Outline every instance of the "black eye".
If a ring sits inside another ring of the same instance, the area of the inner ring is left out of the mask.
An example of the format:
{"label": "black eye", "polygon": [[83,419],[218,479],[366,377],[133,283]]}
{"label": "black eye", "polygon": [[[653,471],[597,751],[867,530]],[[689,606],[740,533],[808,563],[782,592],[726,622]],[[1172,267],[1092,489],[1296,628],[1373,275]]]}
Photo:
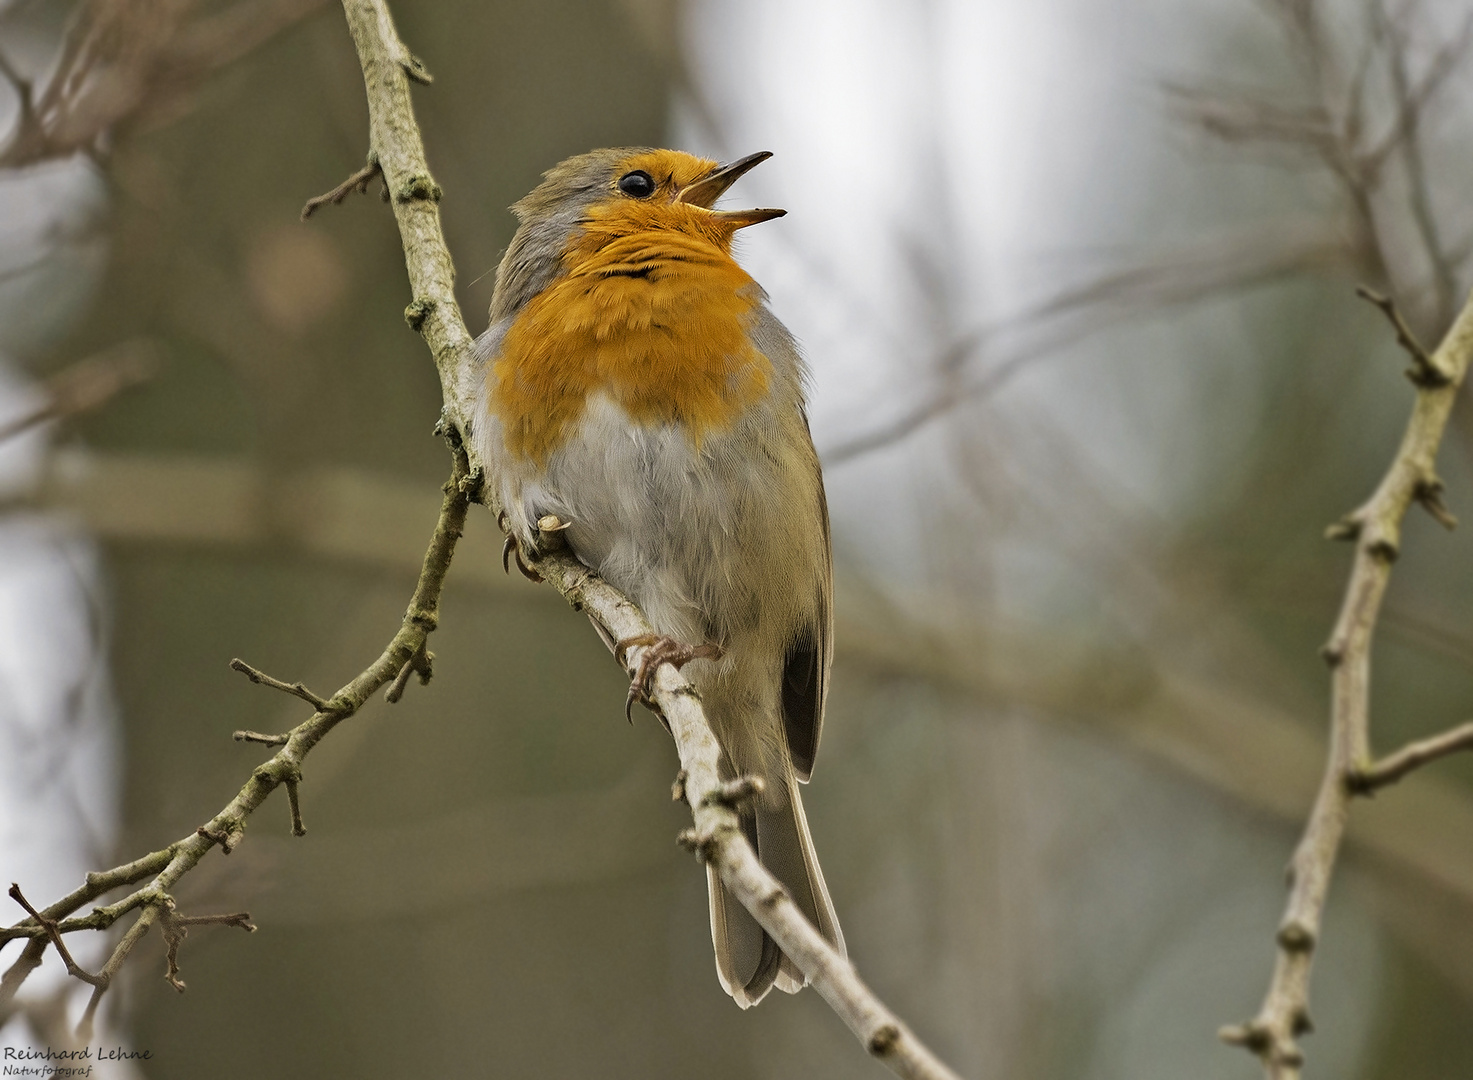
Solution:
{"label": "black eye", "polygon": [[637,170],[626,174],[618,180],[618,187],[624,193],[632,197],[641,199],[649,197],[654,191],[656,186],[654,180],[648,173],[641,170]]}

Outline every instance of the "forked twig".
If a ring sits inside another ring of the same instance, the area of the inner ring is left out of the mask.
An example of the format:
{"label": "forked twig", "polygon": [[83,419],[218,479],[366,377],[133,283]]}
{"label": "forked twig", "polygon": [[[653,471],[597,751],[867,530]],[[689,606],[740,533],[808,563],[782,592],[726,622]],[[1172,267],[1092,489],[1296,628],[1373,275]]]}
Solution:
{"label": "forked twig", "polygon": [[[246,821],[277,787],[286,786],[294,835],[304,834],[297,788],[302,778],[302,763],[313,748],[342,721],[355,714],[374,692],[391,682],[408,661],[424,651],[425,639],[437,626],[439,600],[453,552],[462,533],[470,496],[479,486],[471,482],[468,458],[457,442],[453,444],[455,467],[444,491],[440,515],[422,566],[419,580],[398,631],[377,660],[326,700],[299,684],[287,684],[238,661],[232,666],[257,682],[313,703],[315,714],[288,733],[277,737],[246,731],[236,732],[236,739],[281,747],[274,756],[254,769],[249,780],[220,812],[187,836],[162,849],[106,871],[88,874],[83,885],[43,910],[34,909],[14,885],[11,893],[29,914],[25,921],[0,929],[0,943],[21,938],[29,939],[25,949],[0,980],[0,1009],[9,1003],[41,961],[47,945],[55,945],[72,975],[95,987],[78,1031],[88,1038],[98,1005],[116,972],[155,922],[161,922],[170,958],[168,980],[178,988],[177,950],[186,926],[210,922],[249,927],[246,912],[219,916],[176,916],[169,892],[217,844],[227,855],[242,839]],[[95,975],[74,964],[61,936],[78,930],[105,930],[133,910],[140,913],[121,938],[104,967]],[[66,918],[111,890],[147,879],[150,883],[113,904],[94,908],[88,915]]]}
{"label": "forked twig", "polygon": [[1432,740],[1415,743],[1375,764],[1371,758],[1369,706],[1370,646],[1393,563],[1399,551],[1401,526],[1411,505],[1439,486],[1434,463],[1459,389],[1473,359],[1473,300],[1472,296],[1427,366],[1448,376],[1444,382],[1418,381],[1412,416],[1392,464],[1371,498],[1334,529],[1336,535],[1356,541],[1356,552],[1339,617],[1322,654],[1333,670],[1329,757],[1322,783],[1290,867],[1290,896],[1277,934],[1278,954],[1269,989],[1255,1018],[1220,1030],[1222,1040],[1245,1047],[1259,1057],[1269,1080],[1299,1080],[1304,1057],[1297,1039],[1310,1030],[1309,983],[1328,887],[1342,842],[1352,799],[1396,780],[1414,768],[1473,743],[1470,724]]}

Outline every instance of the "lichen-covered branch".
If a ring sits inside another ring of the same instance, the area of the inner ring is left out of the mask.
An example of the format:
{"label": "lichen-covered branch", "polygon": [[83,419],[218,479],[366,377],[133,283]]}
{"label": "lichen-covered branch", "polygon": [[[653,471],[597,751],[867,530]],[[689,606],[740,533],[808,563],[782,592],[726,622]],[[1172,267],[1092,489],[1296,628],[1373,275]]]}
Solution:
{"label": "lichen-covered branch", "polygon": [[[652,696],[677,745],[682,770],[677,792],[691,807],[695,826],[679,838],[703,861],[715,865],[725,885],[805,974],[812,985],[871,1053],[899,1076],[921,1080],[956,1077],[862,981],[855,967],[822,936],[760,861],[740,828],[737,806],[752,793],[748,781],[722,782],[718,769],[721,750],[703,711],[699,695],[683,675],[670,665],[662,665],[655,676]],[[536,571],[576,609],[592,617],[615,641],[652,635],[652,627],[633,603],[566,552],[554,549],[533,563]],[[628,649],[624,664],[632,678],[638,666],[640,649]],[[542,533],[544,547],[556,534]]]}
{"label": "lichen-covered branch", "polygon": [[1417,765],[1464,746],[1473,735],[1461,728],[1426,744],[1415,744],[1379,763],[1373,763],[1370,748],[1369,699],[1370,649],[1380,607],[1399,550],[1402,524],[1413,503],[1423,501],[1431,512],[1442,487],[1434,465],[1456,396],[1473,359],[1473,300],[1472,296],[1427,365],[1440,379],[1414,379],[1416,397],[1411,418],[1392,464],[1370,499],[1329,530],[1332,537],[1356,542],[1354,561],[1341,610],[1323,655],[1333,670],[1330,745],[1325,773],[1305,830],[1290,865],[1290,897],[1277,934],[1278,954],[1269,990],[1256,1018],[1222,1030],[1222,1039],[1248,1048],[1262,1060],[1268,1080],[1298,1080],[1304,1057],[1296,1039],[1310,1030],[1309,983],[1328,888],[1344,834],[1352,798],[1396,779]]}
{"label": "lichen-covered branch", "polygon": [[[799,967],[871,1053],[902,1077],[931,1080],[955,1077],[864,985],[851,963],[822,938],[763,867],[742,832],[717,775],[718,746],[693,687],[669,665],[663,665],[654,679],[654,702],[670,726],[686,776],[685,787],[695,820],[694,841],[703,858],[716,866],[725,884]],[[363,68],[370,113],[371,157],[382,170],[401,232],[413,300],[406,311],[408,323],[423,335],[434,356],[441,377],[446,417],[463,431],[473,415],[477,372],[472,340],[453,296],[454,268],[440,228],[438,204],[441,192],[430,176],[410,96],[410,80],[423,81],[423,68],[397,36],[385,0],[342,0]],[[544,534],[546,552],[534,569],[577,609],[593,617],[615,641],[652,632],[639,608],[567,553],[554,548],[555,532]],[[626,660],[632,677],[641,650],[632,648]],[[485,487],[495,513],[493,484]]]}
{"label": "lichen-covered branch", "polygon": [[[467,506],[475,490],[464,451],[456,447],[456,466],[445,488],[440,514],[414,593],[399,630],[376,661],[325,701],[298,684],[288,684],[241,665],[252,679],[314,702],[314,715],[276,742],[282,749],[257,768],[232,801],[193,833],[162,849],[110,870],[89,874],[81,887],[42,910],[32,908],[16,886],[11,896],[29,912],[29,918],[0,930],[0,943],[28,937],[28,944],[0,981],[0,1010],[6,1009],[25,980],[40,963],[48,943],[57,945],[70,972],[95,987],[82,1022],[83,1039],[88,1037],[98,1003],[131,951],[157,921],[163,924],[169,956],[168,980],[179,990],[177,953],[184,926],[205,921],[245,926],[249,916],[176,916],[170,891],[218,844],[227,855],[240,843],[248,819],[278,786],[287,786],[294,834],[304,833],[296,790],[307,754],[336,726],[357,712],[374,692],[394,681],[402,669],[424,653],[426,638],[437,626],[439,599],[454,548],[463,530]],[[135,910],[139,913],[102,968],[95,976],[78,968],[61,945],[60,935],[81,930],[105,930]],[[93,908],[87,915],[68,918],[85,904],[119,888],[147,880],[147,884],[112,904]]]}
{"label": "lichen-covered branch", "polygon": [[371,160],[380,168],[401,236],[412,299],[405,312],[406,322],[423,336],[434,357],[442,385],[447,416],[458,430],[465,431],[475,403],[473,344],[454,297],[454,268],[441,228],[438,203],[443,193],[431,176],[413,107],[409,83],[427,78],[422,65],[401,43],[384,0],[344,0],[344,9],[363,70],[369,106]]}

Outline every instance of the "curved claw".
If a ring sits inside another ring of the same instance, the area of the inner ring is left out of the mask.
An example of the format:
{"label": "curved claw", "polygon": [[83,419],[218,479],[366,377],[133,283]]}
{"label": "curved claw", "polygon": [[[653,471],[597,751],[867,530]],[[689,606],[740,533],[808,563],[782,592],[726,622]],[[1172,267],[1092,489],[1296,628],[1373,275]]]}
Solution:
{"label": "curved claw", "polygon": [[534,570],[527,565],[524,561],[519,547],[515,549],[515,561],[520,572],[527,578],[534,583],[542,583],[545,579]]}
{"label": "curved claw", "polygon": [[667,663],[680,670],[693,659],[719,659],[725,654],[721,646],[709,643],[693,647],[669,637],[655,634],[643,634],[616,642],[615,655],[621,665],[627,667],[627,650],[633,647],[645,647],[631,682],[626,699],[626,718],[632,725],[632,708],[636,700],[658,714],[659,710],[652,697],[654,676],[660,666]]}
{"label": "curved claw", "polygon": [[529,567],[523,558],[519,543],[514,533],[508,533],[504,541],[502,554],[503,572],[509,575],[511,558],[514,554],[517,567],[520,573],[534,583],[542,583],[545,579]]}

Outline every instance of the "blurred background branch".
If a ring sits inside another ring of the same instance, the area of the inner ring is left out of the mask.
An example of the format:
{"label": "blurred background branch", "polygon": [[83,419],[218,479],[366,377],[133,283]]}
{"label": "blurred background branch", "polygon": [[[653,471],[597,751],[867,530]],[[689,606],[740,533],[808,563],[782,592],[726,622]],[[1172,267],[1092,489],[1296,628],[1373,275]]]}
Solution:
{"label": "blurred background branch", "polygon": [[103,354],[76,362],[49,379],[46,388],[48,400],[22,415],[0,425],[0,442],[48,421],[79,416],[103,406],[118,394],[153,377],[160,366],[156,352],[142,341],[122,345]]}
{"label": "blurred background branch", "polygon": [[220,9],[191,0],[81,0],[71,11],[61,45],[38,93],[33,78],[21,75],[12,61],[0,54],[0,73],[15,90],[19,105],[16,121],[0,149],[0,168],[17,168],[82,153],[99,158],[106,157],[114,141],[134,129],[143,130],[171,122],[190,106],[192,96],[212,74],[243,57],[320,6],[325,0],[239,0]]}

